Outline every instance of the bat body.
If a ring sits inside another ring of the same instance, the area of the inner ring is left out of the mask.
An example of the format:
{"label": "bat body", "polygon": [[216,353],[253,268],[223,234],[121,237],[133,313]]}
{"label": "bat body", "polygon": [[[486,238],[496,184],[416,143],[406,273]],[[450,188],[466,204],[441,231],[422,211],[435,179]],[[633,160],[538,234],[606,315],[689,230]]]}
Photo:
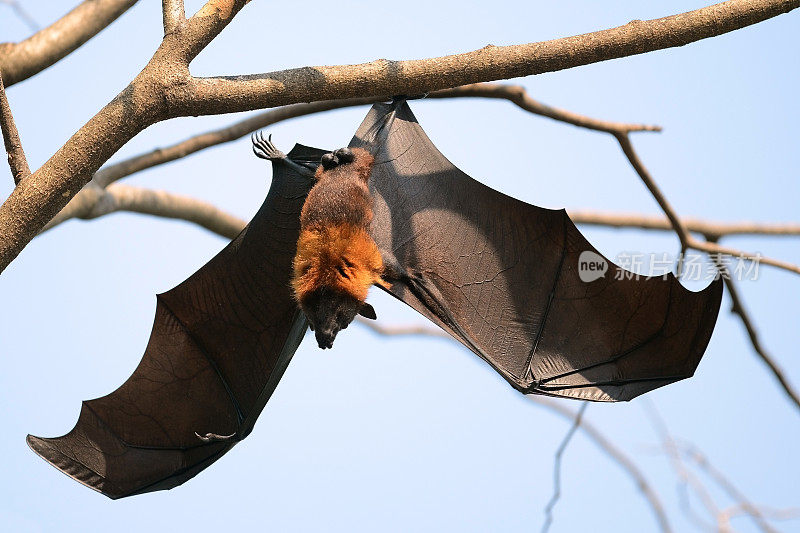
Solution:
{"label": "bat body", "polygon": [[[539,208],[494,191],[458,170],[434,147],[404,101],[374,105],[351,142],[350,149],[331,153],[298,145],[286,156],[261,139],[254,147],[258,156],[273,161],[273,181],[265,203],[246,229],[216,257],[178,287],[159,296],[152,336],[139,367],[122,387],[106,397],[84,403],[76,428],[62,438],[27,437],[31,449],[73,478],[113,498],[177,486],[209,465],[249,433],[311,322],[320,347],[330,346],[335,335],[358,313],[375,316],[364,300],[368,286],[375,283],[431,320],[488,363],[520,392],[602,401],[623,401],[693,374],[710,339],[720,304],[723,280],[717,279],[701,292],[687,291],[673,276],[631,278],[597,252],[579,232],[565,212]],[[606,275],[587,282],[579,277],[579,256],[589,251],[608,263]]]}

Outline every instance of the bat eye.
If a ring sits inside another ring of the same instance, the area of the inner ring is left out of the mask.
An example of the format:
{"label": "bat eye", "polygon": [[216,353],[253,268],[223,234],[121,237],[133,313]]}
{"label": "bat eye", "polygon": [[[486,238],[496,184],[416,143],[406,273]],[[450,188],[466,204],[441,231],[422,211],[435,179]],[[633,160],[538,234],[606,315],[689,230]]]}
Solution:
{"label": "bat eye", "polygon": [[337,265],[337,272],[343,277],[347,279],[351,279],[349,275],[342,264]]}

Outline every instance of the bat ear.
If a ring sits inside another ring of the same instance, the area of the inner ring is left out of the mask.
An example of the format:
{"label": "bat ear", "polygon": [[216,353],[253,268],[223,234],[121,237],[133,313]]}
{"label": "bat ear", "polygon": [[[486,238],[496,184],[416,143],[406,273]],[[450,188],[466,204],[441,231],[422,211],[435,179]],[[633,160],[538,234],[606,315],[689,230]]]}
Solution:
{"label": "bat ear", "polygon": [[376,313],[373,307],[369,304],[365,302],[360,309],[358,313],[359,314],[364,317],[373,320],[377,319]]}

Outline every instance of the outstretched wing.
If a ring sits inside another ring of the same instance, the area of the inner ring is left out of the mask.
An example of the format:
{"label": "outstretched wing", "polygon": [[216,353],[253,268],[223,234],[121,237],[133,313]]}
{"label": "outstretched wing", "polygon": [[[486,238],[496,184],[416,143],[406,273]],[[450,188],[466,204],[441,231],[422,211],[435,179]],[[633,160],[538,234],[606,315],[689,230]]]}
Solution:
{"label": "outstretched wing", "polygon": [[[530,205],[492,190],[455,168],[434,146],[404,103],[375,104],[350,144],[368,148],[377,159],[369,182],[375,201],[371,232],[389,267],[401,274],[389,292],[433,321],[490,364],[517,389],[525,393],[538,393],[602,401],[627,400],[663,385],[692,376],[709,341],[720,305],[722,282],[719,278],[701,292],[689,292],[673,276],[616,280],[621,269],[600,255],[576,228],[564,210],[549,210]],[[585,250],[598,255],[609,267],[604,277],[586,283],[579,278],[579,256]]]}
{"label": "outstretched wing", "polygon": [[[247,227],[230,244],[191,277],[168,292],[157,296],[156,314],[151,337],[139,366],[121,387],[105,397],[83,402],[78,422],[68,434],[58,438],[28,437],[28,445],[40,456],[76,480],[114,499],[139,493],[174,488],[203,470],[249,434],[256,420],[274,390],[306,331],[306,321],[290,295],[289,278],[299,232],[299,213],[312,182],[284,164],[274,162],[272,183],[264,204]],[[318,160],[324,151],[297,145],[288,156],[295,160]]]}

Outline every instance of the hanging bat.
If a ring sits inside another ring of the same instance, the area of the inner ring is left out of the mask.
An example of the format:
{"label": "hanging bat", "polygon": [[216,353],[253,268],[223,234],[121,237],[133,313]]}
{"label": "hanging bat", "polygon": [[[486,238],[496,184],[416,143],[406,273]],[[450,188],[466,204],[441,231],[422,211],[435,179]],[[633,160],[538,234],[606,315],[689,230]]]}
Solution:
{"label": "hanging bat", "polygon": [[[141,362],[130,378],[110,395],[84,403],[76,426],[61,438],[28,437],[28,445],[39,455],[76,480],[112,498],[176,487],[203,470],[249,434],[311,323],[319,345],[326,348],[358,312],[374,318],[374,312],[364,300],[366,283],[377,285],[421,313],[480,356],[520,392],[601,401],[625,401],[661,386],[692,376],[708,344],[720,305],[722,282],[718,278],[701,292],[689,292],[673,277],[631,278],[602,256],[584,238],[563,210],[544,210],[494,191],[458,170],[432,145],[404,100],[372,107],[347,149],[330,152],[297,145],[285,156],[262,138],[255,139],[256,154],[273,162],[273,180],[264,204],[244,231],[199,271],[172,290],[158,296],[153,332]],[[579,278],[579,256],[588,250],[607,263],[607,274],[587,283]],[[326,234],[326,225],[340,229]]]}

